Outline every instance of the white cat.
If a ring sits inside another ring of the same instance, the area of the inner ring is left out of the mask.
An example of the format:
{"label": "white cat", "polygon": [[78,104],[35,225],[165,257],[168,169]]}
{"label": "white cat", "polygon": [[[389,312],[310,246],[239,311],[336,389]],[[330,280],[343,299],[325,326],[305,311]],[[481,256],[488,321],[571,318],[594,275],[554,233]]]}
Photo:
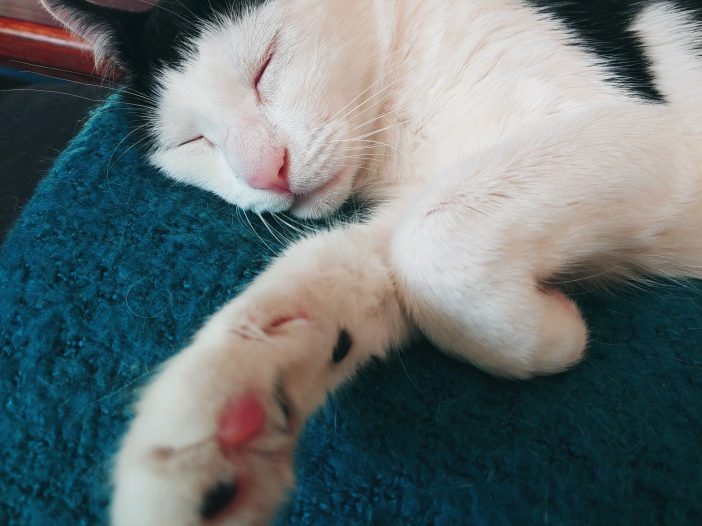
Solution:
{"label": "white cat", "polygon": [[352,193],[376,200],[378,208],[369,220],[315,235],[292,246],[241,295],[212,317],[186,350],[171,359],[144,393],[117,460],[112,520],[118,526],[222,524],[266,524],[292,485],[291,456],[299,429],[327,395],[373,356],[382,357],[419,330],[447,353],[497,375],[521,378],[562,371],[582,359],[587,340],[586,326],[575,304],[548,283],[557,275],[702,277],[702,62],[700,58],[702,1],[615,1],[603,12],[586,1],[530,0],[166,0],[150,12],[135,14],[98,7],[80,0],[42,0],[61,21],[97,44],[99,57],[109,57],[129,73],[127,99],[144,107],[135,124],[150,141],[149,159],[171,177],[210,190],[230,202],[257,212],[289,212],[299,217],[318,217],[335,211]]}

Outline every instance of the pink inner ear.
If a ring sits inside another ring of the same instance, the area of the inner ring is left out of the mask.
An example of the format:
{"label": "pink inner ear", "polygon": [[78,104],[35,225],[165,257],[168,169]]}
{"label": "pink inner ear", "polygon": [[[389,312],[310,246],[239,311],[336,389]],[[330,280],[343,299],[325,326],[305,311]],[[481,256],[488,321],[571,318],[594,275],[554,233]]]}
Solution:
{"label": "pink inner ear", "polygon": [[245,445],[259,435],[265,426],[266,416],[266,410],[262,403],[253,394],[247,394],[242,397],[228,403],[221,414],[218,422],[217,439],[220,448],[224,451]]}

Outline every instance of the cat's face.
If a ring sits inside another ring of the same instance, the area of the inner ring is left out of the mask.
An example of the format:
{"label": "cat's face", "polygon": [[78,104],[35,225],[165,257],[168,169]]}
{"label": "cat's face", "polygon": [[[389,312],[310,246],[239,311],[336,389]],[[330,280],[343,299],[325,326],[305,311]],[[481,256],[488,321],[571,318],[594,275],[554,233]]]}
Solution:
{"label": "cat's face", "polygon": [[[115,53],[130,72],[133,89],[151,99],[138,124],[151,139],[149,159],[172,178],[212,191],[231,203],[256,212],[288,210],[299,217],[318,217],[336,210],[350,194],[355,178],[363,166],[362,143],[348,141],[372,131],[382,97],[373,97],[380,60],[373,15],[366,2],[348,2],[344,0],[222,0],[204,1],[164,0],[157,9],[136,16],[118,26],[107,41],[106,54]],[[142,104],[145,98],[135,94],[131,102]]]}

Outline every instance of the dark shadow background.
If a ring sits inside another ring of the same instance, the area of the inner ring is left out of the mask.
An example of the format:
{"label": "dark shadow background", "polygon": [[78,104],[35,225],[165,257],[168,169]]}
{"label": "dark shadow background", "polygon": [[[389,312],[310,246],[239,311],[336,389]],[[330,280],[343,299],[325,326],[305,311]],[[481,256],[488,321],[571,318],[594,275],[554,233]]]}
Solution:
{"label": "dark shadow background", "polygon": [[33,192],[36,186],[51,166],[55,158],[82,126],[90,110],[106,98],[109,93],[107,88],[58,81],[41,77],[14,75],[10,72],[0,71],[0,244]]}

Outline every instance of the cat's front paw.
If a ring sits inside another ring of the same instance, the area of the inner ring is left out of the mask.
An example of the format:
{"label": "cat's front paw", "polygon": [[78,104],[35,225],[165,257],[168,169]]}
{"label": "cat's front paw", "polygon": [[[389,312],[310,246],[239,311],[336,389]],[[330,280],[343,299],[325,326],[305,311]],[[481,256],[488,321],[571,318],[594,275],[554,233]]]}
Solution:
{"label": "cat's front paw", "polygon": [[167,363],[162,373],[146,390],[137,408],[137,415],[124,441],[116,463],[112,518],[115,526],[190,526],[202,524],[245,525],[266,524],[275,513],[293,482],[291,456],[299,429],[311,412],[322,403],[352,345],[350,333],[285,302],[258,307],[239,300],[214,317],[196,338],[193,345]]}
{"label": "cat's front paw", "polygon": [[114,526],[190,526],[212,524],[233,526],[267,524],[293,483],[291,456],[300,429],[329,393],[373,356],[384,356],[388,349],[401,344],[411,332],[383,259],[377,256],[371,236],[361,227],[318,235],[293,246],[247,289],[245,293],[217,313],[196,336],[192,345],[169,361],[154,382],[144,392],[134,420],[117,457],[112,515]]}

